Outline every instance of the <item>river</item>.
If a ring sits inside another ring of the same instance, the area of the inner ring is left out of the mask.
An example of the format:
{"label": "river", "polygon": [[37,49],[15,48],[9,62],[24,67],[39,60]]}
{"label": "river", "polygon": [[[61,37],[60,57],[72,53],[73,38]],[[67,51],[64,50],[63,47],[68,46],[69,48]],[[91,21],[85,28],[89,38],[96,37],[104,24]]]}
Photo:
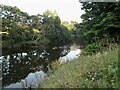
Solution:
{"label": "river", "polygon": [[74,59],[79,57],[80,55],[81,49],[80,51],[79,47],[74,44],[69,47],[67,46],[57,48],[57,47],[49,49],[44,50],[38,49],[27,49],[9,50],[4,50],[2,56],[0,57],[0,61],[2,61],[2,87],[5,88],[21,88],[37,86],[40,82],[42,82],[47,75],[47,72],[51,63],[52,62],[56,60],[60,60],[60,64],[62,64],[68,61],[70,61]]}

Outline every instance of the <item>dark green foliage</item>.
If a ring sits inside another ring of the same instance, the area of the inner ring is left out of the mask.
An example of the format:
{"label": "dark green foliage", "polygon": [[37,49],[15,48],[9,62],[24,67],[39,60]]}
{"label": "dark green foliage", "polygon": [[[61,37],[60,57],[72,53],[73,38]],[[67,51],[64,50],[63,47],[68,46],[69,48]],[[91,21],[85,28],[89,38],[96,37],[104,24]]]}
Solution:
{"label": "dark green foliage", "polygon": [[85,49],[84,50],[85,53],[83,53],[88,55],[89,54],[93,55],[92,54],[99,52],[97,51],[100,51],[100,47],[94,43],[92,44],[87,45]]}
{"label": "dark green foliage", "polygon": [[16,43],[17,44],[21,44],[18,46],[36,46],[36,45],[41,47],[45,46],[44,47],[49,45],[50,46],[58,46],[70,43],[72,40],[70,32],[67,28],[62,25],[59,17],[56,13],[57,12],[53,12],[49,10],[48,10],[43,13],[43,15],[34,15],[30,16],[26,13],[21,11],[16,7],[7,6],[3,5],[0,5],[1,10],[2,10],[1,14],[2,18],[2,33],[1,32],[0,34],[2,34],[3,45],[3,47],[14,47]]}
{"label": "dark green foliage", "polygon": [[[98,2],[100,3],[94,2],[83,2],[82,5],[82,10],[85,10],[86,13],[81,16],[82,20],[83,18],[83,22],[77,25],[76,24],[76,29],[73,31],[77,33],[76,34],[75,37],[80,38],[76,41],[81,40],[83,42],[82,39],[83,41],[84,39],[85,46],[88,46],[86,47],[88,51],[88,53],[90,51],[94,53],[96,51],[92,50],[91,45],[89,46],[86,45],[97,43],[96,44],[94,47],[100,47],[98,46],[102,47],[106,47],[109,46],[110,43],[120,43],[119,41],[120,39],[120,13],[119,15],[120,9],[120,2],[113,2],[115,3],[111,2],[106,3]],[[84,45],[83,43],[81,44],[81,42],[79,41],[82,46],[83,44]],[[88,47],[90,49],[88,50]]]}
{"label": "dark green foliage", "polygon": [[44,17],[43,22],[43,30],[46,32],[44,34],[46,38],[50,41],[49,44],[51,46],[59,46],[70,43],[71,41],[71,37],[70,33],[67,28],[62,25],[61,24],[60,18],[57,16],[55,12],[53,13],[49,10],[47,11],[43,14],[43,19]]}

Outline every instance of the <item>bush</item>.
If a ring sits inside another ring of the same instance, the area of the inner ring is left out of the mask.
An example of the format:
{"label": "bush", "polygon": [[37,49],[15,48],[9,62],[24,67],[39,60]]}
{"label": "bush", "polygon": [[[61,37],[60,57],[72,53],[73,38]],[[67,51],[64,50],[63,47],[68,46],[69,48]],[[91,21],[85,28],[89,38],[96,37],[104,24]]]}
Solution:
{"label": "bush", "polygon": [[86,47],[83,52],[84,52],[85,55],[89,55],[88,54],[92,55],[94,53],[98,53],[96,52],[100,51],[100,49],[99,45],[98,45],[94,43],[95,44],[91,44],[87,46]]}

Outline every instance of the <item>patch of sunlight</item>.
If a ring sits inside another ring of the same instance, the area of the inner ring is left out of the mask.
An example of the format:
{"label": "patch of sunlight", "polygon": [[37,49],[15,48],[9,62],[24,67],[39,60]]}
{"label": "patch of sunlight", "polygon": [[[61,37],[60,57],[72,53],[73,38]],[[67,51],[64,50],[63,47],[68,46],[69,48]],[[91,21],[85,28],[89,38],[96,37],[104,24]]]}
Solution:
{"label": "patch of sunlight", "polygon": [[10,34],[7,32],[0,32],[0,34]]}
{"label": "patch of sunlight", "polygon": [[32,30],[36,33],[37,33],[41,32],[37,29],[34,29]]}

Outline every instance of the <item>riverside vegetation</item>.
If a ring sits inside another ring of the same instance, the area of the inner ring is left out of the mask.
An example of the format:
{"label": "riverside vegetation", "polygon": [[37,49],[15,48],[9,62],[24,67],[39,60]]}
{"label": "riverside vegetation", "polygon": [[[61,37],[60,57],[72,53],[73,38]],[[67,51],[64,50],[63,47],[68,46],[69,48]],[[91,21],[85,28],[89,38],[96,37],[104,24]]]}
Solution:
{"label": "riverside vegetation", "polygon": [[[109,50],[103,52],[90,55],[81,55],[80,58],[74,60],[66,63],[64,65],[57,67],[58,68],[39,85],[39,88],[118,88],[118,87],[120,84],[118,80],[118,46],[112,45],[112,51],[110,47]],[[116,47],[113,47],[114,46]]]}
{"label": "riverside vegetation", "polygon": [[118,13],[119,10],[120,12],[120,8],[118,9],[120,6],[120,2],[116,3],[103,3],[85,2],[87,3],[82,3],[82,9],[85,10],[85,14],[84,14],[80,17],[83,18],[83,22],[79,24],[76,24],[76,28],[72,31],[73,35],[77,38],[74,38],[75,41],[80,42],[80,45],[83,45],[82,54],[78,59],[72,61],[65,64],[60,67],[57,68],[52,75],[45,79],[43,83],[41,83],[39,87],[48,88],[96,88],[116,88],[120,85],[118,76],[119,77],[120,76],[118,66],[119,62],[118,61],[119,56],[118,53],[119,49],[119,45],[120,35],[119,37],[120,31],[119,33],[120,27],[120,16]]}
{"label": "riverside vegetation", "polygon": [[83,47],[82,52],[80,58],[77,59],[67,63],[61,66],[59,64],[59,60],[54,61],[51,65],[56,68],[52,70],[50,69],[53,73],[51,75],[49,71],[48,70],[49,76],[49,77],[44,80],[43,83],[41,83],[39,87],[44,87],[48,88],[53,87],[69,87],[69,88],[73,87],[94,88],[92,87],[100,88],[98,87],[111,88],[116,88],[119,86],[118,83],[119,70],[118,67],[118,53],[120,41],[120,13],[119,15],[120,9],[120,2],[96,3],[98,2],[82,2],[82,8],[80,8],[86,12],[80,17],[83,19],[81,23],[78,23],[72,20],[70,24],[66,21],[61,22],[61,21],[59,17],[56,12],[53,12],[49,10],[45,11],[42,16],[41,14],[29,16],[26,12],[19,11],[21,10],[16,7],[13,7],[4,5],[0,5],[2,21],[2,30],[0,33],[1,36],[2,34],[2,41],[0,41],[1,45],[2,43],[2,48],[6,49],[8,48],[13,49],[11,48],[26,47],[24,48],[33,47],[38,47],[42,49],[46,48],[48,45],[50,48],[55,47],[64,46],[64,45],[72,43],[76,43]]}

